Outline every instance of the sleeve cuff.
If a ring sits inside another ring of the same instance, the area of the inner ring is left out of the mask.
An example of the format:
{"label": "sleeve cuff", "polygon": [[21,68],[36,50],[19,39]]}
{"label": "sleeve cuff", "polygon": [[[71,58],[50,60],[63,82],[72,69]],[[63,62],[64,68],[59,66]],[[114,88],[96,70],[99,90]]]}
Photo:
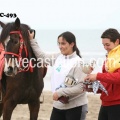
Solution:
{"label": "sleeve cuff", "polygon": [[58,95],[58,97],[59,97],[63,96],[62,91],[63,91],[61,87],[60,89],[59,89],[56,91]]}
{"label": "sleeve cuff", "polygon": [[100,81],[101,79],[100,80],[102,73],[97,73],[97,75],[96,79]]}
{"label": "sleeve cuff", "polygon": [[32,39],[31,41],[30,39],[30,43],[32,43],[36,42],[37,44],[37,40],[36,39]]}

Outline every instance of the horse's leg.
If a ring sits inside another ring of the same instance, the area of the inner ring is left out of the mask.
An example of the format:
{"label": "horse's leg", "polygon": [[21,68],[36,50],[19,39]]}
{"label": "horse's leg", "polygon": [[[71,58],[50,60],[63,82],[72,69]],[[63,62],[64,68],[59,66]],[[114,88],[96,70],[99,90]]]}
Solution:
{"label": "horse's leg", "polygon": [[4,102],[3,113],[3,120],[11,120],[12,113],[17,104],[13,101],[9,100],[7,100]]}
{"label": "horse's leg", "polygon": [[38,98],[38,101],[35,101],[28,104],[30,112],[30,120],[37,120],[38,116],[39,109],[40,107],[40,102]]}

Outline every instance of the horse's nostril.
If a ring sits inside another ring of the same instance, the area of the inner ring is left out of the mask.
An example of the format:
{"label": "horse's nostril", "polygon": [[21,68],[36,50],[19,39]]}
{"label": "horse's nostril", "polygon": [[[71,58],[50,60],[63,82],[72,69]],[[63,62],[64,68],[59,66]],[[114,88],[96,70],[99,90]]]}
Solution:
{"label": "horse's nostril", "polygon": [[12,72],[13,71],[13,67],[9,66],[8,69],[9,72]]}

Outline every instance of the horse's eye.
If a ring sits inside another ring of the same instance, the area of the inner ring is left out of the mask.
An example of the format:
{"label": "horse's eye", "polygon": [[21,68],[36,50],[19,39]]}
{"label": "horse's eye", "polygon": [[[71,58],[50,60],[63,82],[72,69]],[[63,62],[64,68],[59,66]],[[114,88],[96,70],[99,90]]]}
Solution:
{"label": "horse's eye", "polygon": [[18,42],[19,41],[15,40],[14,43],[17,44]]}

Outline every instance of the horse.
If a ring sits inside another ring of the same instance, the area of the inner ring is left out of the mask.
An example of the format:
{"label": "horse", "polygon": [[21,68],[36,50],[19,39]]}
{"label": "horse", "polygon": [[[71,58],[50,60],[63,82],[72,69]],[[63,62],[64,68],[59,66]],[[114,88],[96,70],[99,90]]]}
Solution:
{"label": "horse", "polygon": [[[0,81],[2,88],[2,94],[3,98],[2,99],[2,103],[0,103],[0,115],[1,117],[3,113],[3,120],[10,120],[12,115],[12,113],[15,108],[18,104],[28,104],[29,109],[30,113],[30,120],[37,120],[40,107],[40,103],[39,98],[41,94],[44,87],[43,77],[45,76],[47,68],[41,65],[44,65],[36,60],[37,59],[34,54],[30,45],[29,35],[28,32],[31,28],[26,24],[21,23],[19,18],[16,18],[15,22],[8,23],[5,25],[4,23],[0,22],[2,27],[3,27],[0,37],[0,42],[3,46],[5,51],[4,54],[4,62],[5,60],[4,67],[4,71],[2,74],[1,83]],[[37,66],[38,64],[39,63],[39,67]]]}

